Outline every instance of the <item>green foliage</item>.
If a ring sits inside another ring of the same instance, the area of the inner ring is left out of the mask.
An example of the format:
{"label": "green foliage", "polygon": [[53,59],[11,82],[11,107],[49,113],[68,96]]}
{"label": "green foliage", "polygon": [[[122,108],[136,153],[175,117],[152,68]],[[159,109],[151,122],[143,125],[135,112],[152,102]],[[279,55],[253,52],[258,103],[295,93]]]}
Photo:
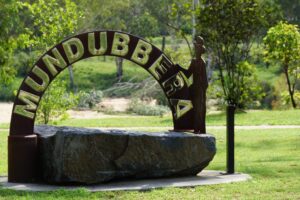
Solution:
{"label": "green foliage", "polygon": [[173,49],[168,47],[169,48],[166,48],[164,53],[175,63],[177,63],[181,65],[183,67],[189,67],[191,60],[191,56],[188,49],[183,47],[179,47],[178,49],[174,50]]}
{"label": "green foliage", "polygon": [[280,5],[282,9],[282,11],[284,15],[285,21],[286,19],[289,23],[296,24],[300,25],[300,0],[277,0],[277,1]]}
{"label": "green foliage", "polygon": [[275,103],[277,99],[277,97],[275,93],[275,87],[272,85],[266,80],[262,81],[261,80],[261,85],[264,95],[262,99],[260,100],[261,108],[265,108],[270,109],[274,108],[273,106]]}
{"label": "green foliage", "polygon": [[[173,2],[176,2],[173,0],[153,0],[151,1],[147,0],[143,0],[143,5],[148,11],[158,22],[157,27],[158,25],[160,35],[166,36],[170,32],[167,25],[171,21],[170,17],[171,7]],[[142,1],[137,1],[140,2]]]}
{"label": "green foliage", "polygon": [[158,27],[158,23],[157,19],[150,15],[149,12],[145,12],[140,16],[135,19],[137,20],[129,20],[131,21],[130,26],[131,31],[134,33],[139,35],[143,37],[152,37],[158,35],[159,31]]}
{"label": "green foliage", "polygon": [[80,26],[84,29],[110,29],[126,31],[139,36],[144,37],[157,36],[159,32],[159,20],[155,16],[150,13],[150,9],[146,6],[147,2],[146,0],[116,0],[112,1],[102,0],[98,0],[96,1],[79,1],[80,5],[85,8],[85,15],[84,22],[82,19]]}
{"label": "green foliage", "polygon": [[[251,64],[246,61],[238,63],[236,67],[235,80],[239,82],[239,87],[235,87],[234,89],[239,91],[235,91],[235,93],[239,94],[239,100],[238,104],[236,104],[237,107],[241,109],[252,109],[260,107],[260,101],[265,95],[263,91],[262,85],[263,84],[259,82],[257,75],[255,65]],[[219,80],[215,80],[213,85],[210,85],[210,86],[207,93],[208,98],[217,99],[215,100],[222,99],[226,101],[227,100],[222,98],[223,94],[221,81]],[[225,80],[229,76],[224,76]],[[212,75],[215,76],[216,74]],[[222,103],[222,101],[219,102]]]}
{"label": "green foliage", "polygon": [[17,72],[17,76],[20,77],[25,77],[31,68],[32,64],[33,63],[34,63],[37,56],[36,51],[32,52],[18,51],[20,52],[15,53],[14,58],[14,67]]}
{"label": "green foliage", "polygon": [[[250,49],[254,36],[257,36],[260,30],[268,23],[267,19],[267,9],[256,0],[222,0],[218,1],[210,0],[202,0],[198,15],[198,28],[199,34],[205,38],[205,42],[209,52],[212,52],[216,57],[216,62],[224,96],[223,97],[227,104],[236,105],[236,106],[244,104],[245,100],[254,96],[246,93],[251,91],[251,87],[247,84],[251,81],[246,76],[254,74],[249,72],[249,64],[240,65],[248,58]],[[253,85],[252,89],[258,87]]]}
{"label": "green foliage", "polygon": [[57,120],[61,120],[66,118],[67,116],[66,111],[71,108],[78,104],[78,95],[76,95],[72,93],[67,93],[66,87],[67,89],[67,87],[65,82],[58,79],[55,79],[47,89],[42,98],[39,104],[37,115],[37,121],[42,123],[47,124],[50,122],[54,122]]}
{"label": "green foliage", "polygon": [[294,108],[296,107],[296,103],[294,97],[296,84],[300,77],[300,33],[297,25],[293,25],[281,22],[279,24],[269,29],[267,34],[264,39],[265,49],[265,58],[267,62],[279,62],[285,75],[289,93],[291,100],[291,102]]}
{"label": "green foliage", "polygon": [[[283,106],[287,106],[291,105],[291,99],[289,94],[288,91],[285,91],[281,93],[281,98]],[[296,102],[300,102],[300,91],[295,91],[294,96],[294,98]]]}
{"label": "green foliage", "polygon": [[62,0],[61,2],[58,0],[38,0],[31,4],[29,3],[23,3],[29,9],[31,16],[32,30],[31,28],[29,32],[30,38],[30,43],[35,50],[44,51],[46,50],[60,41],[71,34],[74,34],[78,24],[78,20],[82,17],[82,13],[73,1],[69,0]]}
{"label": "green foliage", "polygon": [[5,85],[1,85],[0,83],[0,101],[2,101],[9,102],[14,100],[18,89],[20,87],[22,80],[21,78],[16,77],[13,82],[11,82]]}
{"label": "green foliage", "polygon": [[0,0],[0,30],[1,28],[0,35],[0,85],[6,85],[10,83],[13,79],[16,73],[16,69],[12,68],[13,60],[13,54],[18,45],[22,45],[19,40],[19,36],[18,32],[19,30],[18,26],[20,22],[20,17],[18,13],[22,6],[19,1],[9,0]]}
{"label": "green foliage", "polygon": [[283,63],[288,62],[291,64],[298,61],[300,57],[300,35],[299,30],[297,25],[288,24],[283,22],[280,22],[280,23],[273,27],[269,29],[269,30],[265,38],[264,37],[265,51],[266,61],[275,61]]}
{"label": "green foliage", "polygon": [[175,1],[172,2],[171,7],[169,15],[170,20],[173,25],[179,28],[179,34],[191,34],[192,26],[193,26],[191,23],[192,19],[192,15],[196,13],[195,12],[192,8],[193,8],[193,1],[179,0]]}
{"label": "green foliage", "polygon": [[87,109],[87,108],[91,109],[95,107],[98,103],[100,103],[103,97],[103,92],[99,90],[92,90],[89,92],[83,92],[79,93],[79,99],[77,107]]}
{"label": "green foliage", "polygon": [[127,111],[133,113],[134,113],[138,115],[151,116],[162,116],[171,110],[168,107],[160,105],[149,105],[148,103],[142,102],[136,99],[133,99],[131,102]]}
{"label": "green foliage", "polygon": [[239,100],[238,107],[243,109],[246,108],[251,109],[256,108],[259,106],[259,102],[264,95],[265,95],[262,90],[261,85],[262,84],[258,82],[255,65],[250,64],[246,61],[237,64],[237,73],[235,73],[239,75],[235,78],[240,82],[240,87],[235,89],[241,90],[238,92],[241,95]]}

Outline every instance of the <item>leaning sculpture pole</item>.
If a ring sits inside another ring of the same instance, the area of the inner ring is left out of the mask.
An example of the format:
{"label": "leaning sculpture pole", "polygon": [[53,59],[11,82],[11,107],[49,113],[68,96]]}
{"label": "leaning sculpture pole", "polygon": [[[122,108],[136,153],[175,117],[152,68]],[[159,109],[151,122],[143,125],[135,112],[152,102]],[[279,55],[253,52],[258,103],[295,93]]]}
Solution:
{"label": "leaning sculpture pole", "polygon": [[205,50],[202,37],[197,37],[194,44],[195,48],[195,56],[187,69],[175,64],[159,49],[145,40],[136,36],[127,33],[116,31],[94,31],[80,34],[67,39],[56,45],[45,53],[34,65],[22,83],[17,94],[14,104],[13,109],[10,127],[10,134],[8,138],[8,177],[10,182],[29,182],[36,180],[38,169],[37,159],[39,154],[38,143],[38,137],[34,130],[34,124],[39,103],[44,93],[56,76],[70,65],[80,60],[95,56],[114,56],[129,60],[137,64],[149,72],[156,80],[160,85],[168,100],[172,112],[174,131],[181,132],[187,131],[195,133],[206,133],[205,121],[206,107],[206,90],[208,86],[205,65],[205,63],[201,57]]}

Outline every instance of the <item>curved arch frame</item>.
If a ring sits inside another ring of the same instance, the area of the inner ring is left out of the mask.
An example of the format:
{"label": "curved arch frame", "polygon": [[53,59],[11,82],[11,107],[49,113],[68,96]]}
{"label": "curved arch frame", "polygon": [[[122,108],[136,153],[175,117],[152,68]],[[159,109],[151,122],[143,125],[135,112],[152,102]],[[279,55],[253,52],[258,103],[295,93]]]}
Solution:
{"label": "curved arch frame", "polygon": [[55,78],[59,73],[72,64],[83,59],[95,56],[117,56],[132,61],[147,70],[159,83],[168,99],[172,113],[174,129],[178,131],[194,130],[194,112],[190,88],[193,82],[193,74],[192,70],[183,68],[179,65],[174,63],[160,50],[145,40],[133,35],[121,31],[95,31],[78,34],[63,41],[46,52],[34,65],[22,83],[15,99],[12,114],[10,128],[10,133],[8,141],[9,145],[9,181],[16,182],[33,180],[36,174],[37,137],[34,132],[34,124],[37,110],[40,100],[48,86]]}
{"label": "curved arch frame", "polygon": [[[189,88],[191,84],[190,78],[192,73],[175,64],[161,51],[156,47],[141,38],[126,33],[114,31],[95,31],[80,34],[67,39],[58,44],[46,52],[34,65],[21,85],[14,103],[10,129],[10,135],[30,135],[34,133],[33,130],[36,113],[38,106],[40,100],[48,86],[56,76],[68,66],[83,59],[95,56],[117,56],[131,61],[146,69],[159,83],[168,98],[173,115],[174,130],[193,130],[193,123],[191,119],[192,106]],[[184,109],[177,110],[178,101],[183,108]],[[138,57],[139,54],[149,58],[147,59]],[[104,44],[106,39],[106,45]]]}

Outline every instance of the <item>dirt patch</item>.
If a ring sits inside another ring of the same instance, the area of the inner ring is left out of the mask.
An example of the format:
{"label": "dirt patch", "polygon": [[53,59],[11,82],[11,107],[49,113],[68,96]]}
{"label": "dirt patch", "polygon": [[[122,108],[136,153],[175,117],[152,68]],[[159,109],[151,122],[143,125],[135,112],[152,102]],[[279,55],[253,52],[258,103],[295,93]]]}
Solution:
{"label": "dirt patch", "polygon": [[106,108],[110,108],[114,111],[121,112],[125,112],[129,106],[131,100],[130,99],[122,98],[113,98],[109,99],[103,99],[101,103],[100,102],[98,106]]}
{"label": "dirt patch", "polygon": [[[130,102],[130,99],[121,98],[117,98],[115,99],[104,99],[100,104],[100,105],[111,108],[115,111],[122,112],[126,111]],[[71,110],[67,112],[70,116],[70,118],[75,118],[79,119],[88,118],[100,118],[115,117],[111,115],[106,115],[102,113],[95,111],[88,110],[80,111]],[[1,102],[0,105],[0,123],[9,123],[11,119],[11,115],[13,106],[13,102]],[[117,117],[119,116],[114,116]]]}
{"label": "dirt patch", "polygon": [[10,103],[0,103],[0,123],[9,123],[11,119],[11,115],[13,106],[13,103],[9,102]]}

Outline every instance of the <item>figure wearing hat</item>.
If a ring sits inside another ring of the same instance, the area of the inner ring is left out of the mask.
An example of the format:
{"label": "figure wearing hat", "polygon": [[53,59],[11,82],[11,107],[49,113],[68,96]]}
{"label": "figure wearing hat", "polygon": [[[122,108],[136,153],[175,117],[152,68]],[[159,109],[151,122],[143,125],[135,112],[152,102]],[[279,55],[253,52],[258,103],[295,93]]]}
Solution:
{"label": "figure wearing hat", "polygon": [[193,76],[193,83],[190,89],[191,94],[192,98],[192,102],[194,109],[194,131],[196,134],[200,134],[206,133],[205,119],[206,113],[206,91],[208,87],[208,81],[206,71],[206,67],[205,62],[201,57],[204,52],[205,54],[205,48],[203,39],[199,36],[197,36],[194,41],[195,55],[191,62],[190,67],[191,72],[192,70]]}

